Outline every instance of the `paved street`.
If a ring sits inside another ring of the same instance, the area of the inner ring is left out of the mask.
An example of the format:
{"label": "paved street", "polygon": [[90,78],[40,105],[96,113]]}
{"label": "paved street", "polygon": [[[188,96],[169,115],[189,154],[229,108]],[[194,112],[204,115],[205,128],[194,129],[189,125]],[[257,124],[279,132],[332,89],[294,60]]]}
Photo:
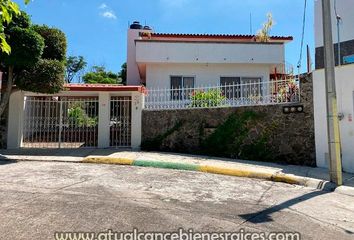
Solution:
{"label": "paved street", "polygon": [[69,163],[22,162],[14,163],[0,161],[0,239],[54,239],[54,232],[67,232],[78,231],[99,232],[111,229],[115,231],[130,231],[135,227],[142,231],[175,231],[180,228],[211,232],[236,231],[243,229],[253,232],[296,231],[302,233],[302,239],[354,239],[354,197],[343,194],[322,192],[303,187],[265,181],[193,172],[122,166]]}

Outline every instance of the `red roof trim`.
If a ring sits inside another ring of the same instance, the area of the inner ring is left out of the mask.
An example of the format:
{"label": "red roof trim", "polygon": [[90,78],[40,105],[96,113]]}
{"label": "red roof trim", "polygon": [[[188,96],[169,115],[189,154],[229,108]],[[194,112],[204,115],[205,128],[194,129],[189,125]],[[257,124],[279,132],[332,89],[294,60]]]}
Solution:
{"label": "red roof trim", "polygon": [[126,86],[120,85],[102,84],[67,84],[64,86],[66,91],[100,91],[119,92],[125,92],[129,91],[144,92],[145,88],[144,86]]}
{"label": "red roof trim", "polygon": [[[165,33],[151,33],[151,37],[158,37],[177,38],[200,38],[219,39],[250,39],[250,40],[255,38],[257,36],[253,35],[243,35],[215,34],[183,34]],[[293,40],[293,36],[271,36],[270,39],[273,40],[280,40],[289,41]]]}

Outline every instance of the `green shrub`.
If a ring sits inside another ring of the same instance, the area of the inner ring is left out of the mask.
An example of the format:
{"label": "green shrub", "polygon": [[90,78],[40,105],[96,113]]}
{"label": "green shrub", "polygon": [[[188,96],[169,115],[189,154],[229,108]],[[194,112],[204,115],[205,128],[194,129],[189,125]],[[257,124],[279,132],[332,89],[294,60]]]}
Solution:
{"label": "green shrub", "polygon": [[196,91],[191,94],[191,98],[192,104],[191,102],[191,107],[216,107],[224,105],[226,98],[227,97],[223,96],[222,91],[219,89],[210,89],[212,90],[202,91]]}
{"label": "green shrub", "polygon": [[68,109],[68,112],[69,124],[74,125],[80,127],[93,127],[97,125],[98,121],[97,117],[92,118],[87,115],[81,103],[76,103]]}
{"label": "green shrub", "polygon": [[35,66],[26,70],[17,78],[16,83],[20,89],[33,92],[40,93],[47,93],[52,94],[57,93],[63,89],[64,83],[64,76],[65,68],[63,63],[56,60],[40,60]]}

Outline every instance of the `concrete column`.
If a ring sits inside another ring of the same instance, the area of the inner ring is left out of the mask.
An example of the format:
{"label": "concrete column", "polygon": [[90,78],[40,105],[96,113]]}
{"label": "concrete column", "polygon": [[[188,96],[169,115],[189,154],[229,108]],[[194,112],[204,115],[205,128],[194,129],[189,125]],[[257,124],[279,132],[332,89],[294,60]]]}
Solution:
{"label": "concrete column", "polygon": [[7,143],[7,148],[10,149],[17,149],[21,147],[23,137],[24,103],[24,95],[22,91],[16,91],[18,92],[13,92],[10,97],[9,104],[8,124]]}
{"label": "concrete column", "polygon": [[133,92],[132,95],[132,120],[131,118],[132,130],[131,134],[132,136],[131,141],[132,149],[135,150],[140,150],[142,131],[142,111],[144,104],[144,96],[142,93],[138,92]]}
{"label": "concrete column", "polygon": [[100,92],[99,95],[99,112],[98,133],[98,147],[101,148],[106,148],[110,147],[110,94],[107,92]]}

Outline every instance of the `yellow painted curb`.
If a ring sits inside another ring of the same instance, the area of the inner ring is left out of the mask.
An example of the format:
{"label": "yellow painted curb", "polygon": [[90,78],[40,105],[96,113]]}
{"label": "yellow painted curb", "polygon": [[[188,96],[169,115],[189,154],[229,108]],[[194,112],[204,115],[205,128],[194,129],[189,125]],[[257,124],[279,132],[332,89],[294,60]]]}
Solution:
{"label": "yellow painted curb", "polygon": [[277,182],[281,182],[291,184],[302,185],[306,185],[306,184],[303,180],[298,178],[294,176],[294,177],[288,175],[282,174],[276,174],[272,176],[271,180]]}
{"label": "yellow painted curb", "polygon": [[86,163],[90,163],[107,164],[124,165],[132,165],[134,161],[133,159],[122,158],[98,157],[97,158],[93,157],[94,158],[86,158],[81,162]]}
{"label": "yellow painted curb", "polygon": [[220,167],[210,166],[208,166],[204,165],[199,167],[199,171],[209,173],[219,174],[232,176],[243,177],[252,178],[267,179],[271,180],[273,175],[271,173],[257,172],[250,171],[246,170],[233,169]]}

